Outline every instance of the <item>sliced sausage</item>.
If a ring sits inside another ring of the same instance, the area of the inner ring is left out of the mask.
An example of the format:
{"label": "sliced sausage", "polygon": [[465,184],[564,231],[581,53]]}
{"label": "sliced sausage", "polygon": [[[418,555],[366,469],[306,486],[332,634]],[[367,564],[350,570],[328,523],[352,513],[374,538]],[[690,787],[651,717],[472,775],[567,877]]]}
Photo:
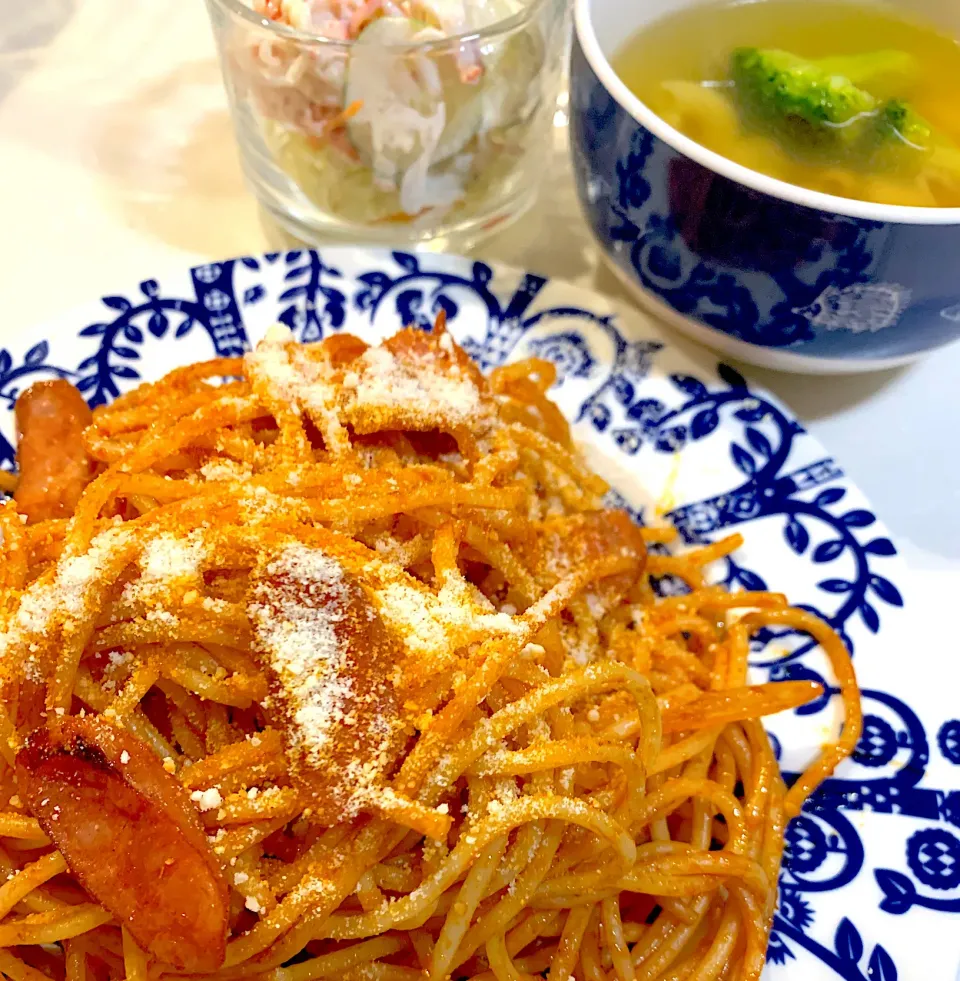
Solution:
{"label": "sliced sausage", "polygon": [[223,963],[228,922],[228,889],[195,812],[182,787],[143,743],[122,728],[94,718],[65,717],[33,732],[16,758],[17,789],[42,827],[64,856],[71,871],[90,894],[128,928],[138,943],[161,961],[190,972],[212,972]]}
{"label": "sliced sausage", "polygon": [[401,748],[403,733],[392,677],[403,656],[402,644],[387,629],[365,587],[333,557],[321,550],[292,542],[256,570],[251,582],[250,614],[255,647],[270,680],[270,710],[274,722],[283,732],[293,780],[309,798],[317,822],[331,825],[354,816],[375,801]]}
{"label": "sliced sausage", "polygon": [[60,379],[35,383],[16,400],[15,415],[18,437],[17,456],[20,480],[14,496],[20,511],[31,523],[52,518],[62,518],[71,516],[82,492],[92,478],[92,463],[82,441],[83,430],[92,422],[92,414],[79,391],[67,381]]}

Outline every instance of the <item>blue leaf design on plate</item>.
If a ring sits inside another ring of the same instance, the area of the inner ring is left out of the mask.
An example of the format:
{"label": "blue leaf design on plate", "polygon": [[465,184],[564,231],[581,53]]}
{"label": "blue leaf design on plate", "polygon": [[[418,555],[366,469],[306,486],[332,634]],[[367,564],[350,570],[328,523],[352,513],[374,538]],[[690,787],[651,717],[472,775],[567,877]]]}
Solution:
{"label": "blue leaf design on plate", "polygon": [[880,622],[879,617],[875,610],[868,602],[864,601],[858,609],[864,622],[867,627],[873,634],[879,632]]}
{"label": "blue leaf design on plate", "polygon": [[695,415],[692,421],[690,430],[691,436],[695,441],[706,437],[716,430],[720,421],[719,414],[711,409],[707,409]]}
{"label": "blue leaf design on plate", "polygon": [[159,289],[159,284],[154,278],[140,282],[140,290],[144,295],[152,298],[157,296]]}
{"label": "blue leaf design on plate", "polygon": [[752,455],[746,450],[737,444],[731,444],[731,454],[735,465],[747,476],[753,476],[757,470],[757,465]]}
{"label": "blue leaf design on plate", "polygon": [[627,413],[629,417],[634,419],[643,420],[648,423],[655,424],[659,423],[665,411],[663,404],[657,400],[647,398],[639,400],[631,406]]}
{"label": "blue leaf design on plate", "polygon": [[898,974],[895,964],[889,954],[881,945],[877,945],[872,952],[868,963],[867,976],[870,981],[898,981]]}
{"label": "blue leaf design on plate", "polygon": [[79,332],[79,336],[85,337],[90,336],[98,336],[104,334],[107,329],[107,325],[102,323],[95,323],[84,328]]}
{"label": "blue leaf design on plate", "polygon": [[821,544],[815,549],[813,557],[815,562],[820,563],[826,563],[835,560],[843,551],[845,547],[844,542],[839,539],[835,539]]}
{"label": "blue leaf design on plate", "polygon": [[638,429],[622,429],[613,431],[614,438],[617,445],[625,452],[629,455],[635,455],[639,450],[644,445]]}
{"label": "blue leaf design on plate", "polygon": [[395,262],[409,273],[418,273],[420,269],[416,256],[406,253],[398,251],[393,251],[392,256]]}
{"label": "blue leaf design on plate", "polygon": [[697,379],[691,376],[681,375],[671,375],[670,379],[673,384],[682,391],[696,399],[701,399],[708,394],[706,386]]}
{"label": "blue leaf design on plate", "polygon": [[877,538],[863,546],[865,552],[879,556],[892,556],[898,554],[893,542],[886,538]]}
{"label": "blue leaf design on plate", "polygon": [[772,456],[772,448],[769,441],[765,435],[755,428],[750,427],[745,430],[746,437],[752,448],[760,455],[768,459]]}
{"label": "blue leaf design on plate", "polygon": [[877,520],[871,512],[861,509],[859,510],[854,510],[842,516],[841,520],[847,527],[866,527],[872,524]]}
{"label": "blue leaf design on plate", "polygon": [[162,338],[166,332],[169,325],[167,317],[163,313],[155,312],[150,317],[148,323],[148,328],[151,334],[157,338]]}
{"label": "blue leaf design on plate", "polygon": [[301,284],[290,288],[281,293],[279,297],[279,301],[288,301],[308,294],[308,287]]}
{"label": "blue leaf design on plate", "polygon": [[139,344],[143,342],[144,336],[140,328],[133,324],[126,324],[123,329],[123,334],[126,340],[130,342]]}
{"label": "blue leaf design on plate", "polygon": [[814,505],[819,508],[823,509],[838,502],[845,496],[846,490],[842,488],[828,488],[819,494],[814,501]]}
{"label": "blue leaf design on plate", "polygon": [[902,607],[904,603],[903,599],[899,591],[892,582],[881,576],[874,574],[869,578],[869,585],[878,596],[887,603],[894,606]]}
{"label": "blue leaf design on plate", "polygon": [[49,353],[49,345],[47,341],[41,341],[30,349],[25,356],[25,364],[32,366],[43,364],[47,358]]}
{"label": "blue leaf design on plate", "polygon": [[805,528],[795,517],[791,516],[788,520],[784,530],[785,537],[792,550],[798,555],[803,555],[809,546],[810,540],[809,534]]}
{"label": "blue leaf design on plate", "polygon": [[436,298],[434,306],[436,311],[442,310],[446,315],[448,323],[456,318],[459,311],[457,305],[453,300],[446,296],[441,294]]}
{"label": "blue leaf design on plate", "polygon": [[6,374],[12,366],[12,358],[7,350],[0,350],[0,375]]}
{"label": "blue leaf design on plate", "polygon": [[612,414],[608,408],[600,404],[595,404],[590,411],[590,418],[593,425],[598,431],[603,432],[608,426],[610,422]]}
{"label": "blue leaf design on plate", "polygon": [[135,380],[140,378],[139,373],[131,367],[126,365],[118,365],[110,367],[112,374],[118,377]]}
{"label": "blue leaf design on plate", "polygon": [[91,375],[79,380],[76,384],[77,389],[82,393],[86,392],[94,388],[98,385],[99,379],[96,375]]}
{"label": "blue leaf design on plate", "polygon": [[741,568],[737,570],[736,579],[746,589],[752,591],[767,591],[767,586],[763,578],[751,571],[746,569]]}
{"label": "blue leaf design on plate", "polygon": [[131,302],[122,296],[104,296],[101,301],[107,306],[121,312],[125,312],[131,308]]}
{"label": "blue leaf design on plate", "polygon": [[687,441],[687,430],[685,426],[676,426],[662,432],[656,443],[657,449],[663,452],[678,452],[682,450]]}
{"label": "blue leaf design on plate", "polygon": [[305,264],[293,267],[288,269],[284,276],[284,281],[290,281],[298,279],[305,274],[309,274],[311,266],[309,260]]}
{"label": "blue leaf design on plate", "polygon": [[115,346],[112,351],[121,357],[132,360],[139,359],[141,355],[135,349],[124,346]]}
{"label": "blue leaf design on plate", "polygon": [[481,286],[485,286],[490,283],[493,277],[493,272],[490,266],[480,261],[474,263],[472,271],[472,278],[474,283]]}
{"label": "blue leaf design on plate", "polygon": [[844,917],[839,924],[835,936],[835,948],[838,955],[843,959],[854,963],[858,963],[864,951],[862,938],[854,925],[848,918]]}
{"label": "blue leaf design on plate", "polygon": [[726,364],[722,363],[718,365],[718,374],[731,388],[738,389],[746,389],[747,386],[744,378],[737,370]]}
{"label": "blue leaf design on plate", "polygon": [[880,909],[891,914],[898,915],[907,912],[911,907],[916,896],[916,890],[910,878],[902,873],[886,869],[877,869],[874,873],[877,882],[886,897],[879,904]]}
{"label": "blue leaf design on plate", "polygon": [[[630,405],[633,400],[635,393],[635,389],[632,383],[622,376],[618,375],[613,378],[614,393],[619,402],[625,406]],[[628,414],[635,417],[632,408]]]}
{"label": "blue leaf design on plate", "polygon": [[853,588],[853,583],[846,580],[838,579],[829,579],[818,583],[818,588],[833,594],[842,594],[850,592]]}
{"label": "blue leaf design on plate", "polygon": [[740,409],[734,413],[734,417],[742,422],[753,423],[761,421],[767,414],[767,409],[762,403],[754,407],[745,407]]}
{"label": "blue leaf design on plate", "polygon": [[247,268],[253,270],[259,270],[259,262],[255,258],[248,256],[240,258],[241,263]]}

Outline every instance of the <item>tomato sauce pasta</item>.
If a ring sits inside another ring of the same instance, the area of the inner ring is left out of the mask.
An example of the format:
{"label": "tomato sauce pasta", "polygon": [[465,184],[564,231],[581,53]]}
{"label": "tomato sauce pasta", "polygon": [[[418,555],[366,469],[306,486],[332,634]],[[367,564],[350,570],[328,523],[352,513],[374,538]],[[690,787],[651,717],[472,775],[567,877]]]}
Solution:
{"label": "tomato sauce pasta", "polygon": [[[831,628],[774,593],[731,593],[706,581],[705,566],[739,547],[739,538],[666,555],[671,529],[641,527],[603,503],[607,487],[580,459],[563,416],[546,394],[556,378],[551,364],[534,359],[481,375],[440,323],[432,333],[406,329],[375,348],[345,334],[305,346],[277,327],[246,357],[190,365],[87,415],[65,381],[35,386],[19,400],[21,470],[13,499],[0,506],[0,884],[0,972],[15,981],[149,981],[168,976],[286,981],[551,980],[756,979],[763,968],[787,821],[856,743],[862,726],[858,692],[848,654]],[[750,685],[746,666],[751,635],[768,625],[810,634],[831,660],[846,715],[841,734],[788,790],[760,719],[823,695],[808,681]],[[688,584],[684,595],[658,596],[654,583],[668,574]]]}

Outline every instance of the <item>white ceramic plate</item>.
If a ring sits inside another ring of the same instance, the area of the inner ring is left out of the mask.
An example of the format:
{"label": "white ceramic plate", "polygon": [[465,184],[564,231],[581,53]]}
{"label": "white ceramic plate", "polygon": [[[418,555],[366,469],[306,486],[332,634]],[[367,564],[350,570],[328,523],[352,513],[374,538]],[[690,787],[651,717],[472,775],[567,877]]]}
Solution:
{"label": "white ceramic plate", "polygon": [[[736,371],[673,344],[642,315],[570,285],[457,257],[338,249],[267,254],[176,271],[89,302],[51,325],[6,335],[0,357],[0,391],[8,410],[0,415],[0,466],[13,465],[13,401],[29,383],[53,376],[68,377],[97,405],[178,365],[218,355],[239,355],[275,321],[286,323],[305,342],[343,329],[375,342],[411,322],[427,327],[444,308],[453,335],[486,368],[534,354],[556,363],[560,379],[554,393],[596,469],[610,479],[616,499],[643,521],[668,516],[691,544],[739,531],[745,547],[716,569],[716,577],[736,588],[772,588],[827,618],[853,648],[867,713],[865,734],[855,756],[820,790],[788,830],[786,858],[769,957],[771,978],[862,981],[956,981],[960,906],[960,707],[934,685],[936,652],[907,649],[909,618],[899,588],[905,573],[893,542],[839,464],[767,393],[750,387]],[[836,727],[836,698],[769,720],[784,771],[795,773]],[[753,653],[755,679],[824,678],[825,661],[801,636],[767,636]]]}

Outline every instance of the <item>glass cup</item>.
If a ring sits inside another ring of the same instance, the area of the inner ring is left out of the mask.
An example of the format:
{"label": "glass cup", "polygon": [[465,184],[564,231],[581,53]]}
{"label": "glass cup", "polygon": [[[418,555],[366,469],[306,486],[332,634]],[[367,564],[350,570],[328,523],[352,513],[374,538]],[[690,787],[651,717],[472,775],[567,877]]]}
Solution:
{"label": "glass cup", "polygon": [[[279,0],[251,0],[264,6],[262,12],[242,0],[207,0],[245,173],[260,203],[292,234],[305,242],[427,243],[436,248],[469,247],[487,233],[522,215],[533,202],[551,140],[568,34],[568,0],[486,0],[508,16],[476,32],[447,38],[427,23],[389,13],[361,23],[352,41],[318,37],[272,19],[282,9]],[[399,13],[390,0],[379,6]]]}

